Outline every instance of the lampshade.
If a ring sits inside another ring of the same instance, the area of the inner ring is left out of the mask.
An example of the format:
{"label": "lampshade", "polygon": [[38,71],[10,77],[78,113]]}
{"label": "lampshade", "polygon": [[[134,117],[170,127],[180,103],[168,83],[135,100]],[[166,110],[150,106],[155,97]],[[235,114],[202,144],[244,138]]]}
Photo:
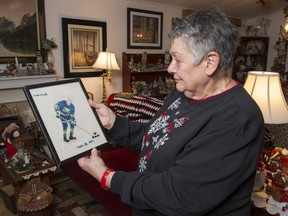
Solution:
{"label": "lampshade", "polygon": [[120,67],[119,67],[114,53],[106,52],[100,52],[97,59],[93,65],[92,67],[99,69],[110,70],[120,70]]}
{"label": "lampshade", "polygon": [[249,71],[244,87],[246,90],[252,97],[256,102],[260,108],[264,117],[264,122],[267,124],[281,124],[288,123],[288,109],[286,101],[284,97],[280,81],[279,73],[272,72],[256,71]]}

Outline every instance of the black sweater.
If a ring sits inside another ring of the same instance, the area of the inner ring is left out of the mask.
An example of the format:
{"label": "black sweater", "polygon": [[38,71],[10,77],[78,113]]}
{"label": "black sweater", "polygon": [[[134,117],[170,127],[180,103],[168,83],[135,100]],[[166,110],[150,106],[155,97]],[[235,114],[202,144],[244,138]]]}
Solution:
{"label": "black sweater", "polygon": [[187,215],[250,216],[250,198],[254,182],[255,172],[259,157],[263,140],[264,124],[261,112],[254,100],[249,96],[240,84],[218,95],[199,101],[188,100],[182,93],[175,90],[170,93],[163,106],[149,123],[145,124],[135,123],[124,117],[117,117],[114,126],[109,131],[111,137],[125,147],[141,151],[139,162],[138,171],[128,173],[119,171],[114,174],[111,184],[111,191],[121,196],[122,201],[133,206],[135,215],[160,215],[181,216]]}

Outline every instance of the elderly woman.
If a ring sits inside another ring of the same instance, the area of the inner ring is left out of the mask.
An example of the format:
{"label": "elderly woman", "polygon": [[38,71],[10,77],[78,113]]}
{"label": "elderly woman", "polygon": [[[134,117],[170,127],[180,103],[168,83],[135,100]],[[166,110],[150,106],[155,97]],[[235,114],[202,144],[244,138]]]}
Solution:
{"label": "elderly woman", "polygon": [[110,188],[111,192],[120,195],[123,202],[130,204],[134,208],[133,215],[168,215],[172,216],[193,215],[246,216],[250,215],[250,197],[254,182],[255,172],[259,157],[263,140],[264,126],[262,114],[257,105],[240,84],[231,79],[231,70],[234,53],[238,43],[238,31],[221,11],[213,8],[199,11],[193,15],[177,21],[169,35],[171,43],[170,53],[173,59],[167,71],[174,76],[176,87],[167,97],[163,106],[147,125],[132,122],[125,118],[117,116],[108,108],[102,104],[89,101],[90,105],[95,108],[104,127],[108,129],[110,136],[120,144],[124,146],[141,152],[137,171],[133,172],[114,171],[105,166],[96,149],[91,150],[91,156],[78,159],[79,165],[98,180],[103,188]]}

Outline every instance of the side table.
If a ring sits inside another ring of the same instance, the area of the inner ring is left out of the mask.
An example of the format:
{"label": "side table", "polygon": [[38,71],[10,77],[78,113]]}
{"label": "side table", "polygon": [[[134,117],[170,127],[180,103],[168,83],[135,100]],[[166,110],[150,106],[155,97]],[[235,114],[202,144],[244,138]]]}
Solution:
{"label": "side table", "polygon": [[54,163],[49,160],[44,154],[32,147],[29,147],[24,150],[29,154],[30,154],[31,158],[37,158],[37,159],[40,163],[36,166],[31,166],[33,167],[29,170],[22,172],[19,173],[12,169],[8,167],[8,165],[1,156],[0,159],[0,167],[2,175],[3,181],[3,186],[5,186],[11,184],[14,188],[15,198],[17,201],[19,194],[19,193],[28,180],[34,177],[40,177],[42,181],[49,185],[49,173],[55,171],[57,167],[54,164]]}

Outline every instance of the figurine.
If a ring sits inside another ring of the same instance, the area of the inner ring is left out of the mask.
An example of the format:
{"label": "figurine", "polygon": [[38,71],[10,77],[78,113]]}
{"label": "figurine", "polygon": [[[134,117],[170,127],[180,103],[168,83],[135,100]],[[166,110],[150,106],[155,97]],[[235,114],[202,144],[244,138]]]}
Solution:
{"label": "figurine", "polygon": [[134,69],[135,65],[134,61],[134,57],[132,55],[131,58],[129,62],[128,63],[128,67],[132,72]]}
{"label": "figurine", "polygon": [[145,50],[142,54],[141,59],[141,68],[144,72],[146,70],[147,64],[147,53]]}
{"label": "figurine", "polygon": [[6,156],[9,160],[10,159],[17,153],[17,151],[13,145],[11,140],[14,138],[19,137],[20,133],[20,129],[19,126],[14,123],[10,123],[7,127],[1,129],[0,132],[2,138],[6,147]]}
{"label": "figurine", "polygon": [[170,64],[170,55],[169,50],[166,50],[165,53],[165,57],[164,62],[165,66],[167,66],[168,69],[168,65]]}

